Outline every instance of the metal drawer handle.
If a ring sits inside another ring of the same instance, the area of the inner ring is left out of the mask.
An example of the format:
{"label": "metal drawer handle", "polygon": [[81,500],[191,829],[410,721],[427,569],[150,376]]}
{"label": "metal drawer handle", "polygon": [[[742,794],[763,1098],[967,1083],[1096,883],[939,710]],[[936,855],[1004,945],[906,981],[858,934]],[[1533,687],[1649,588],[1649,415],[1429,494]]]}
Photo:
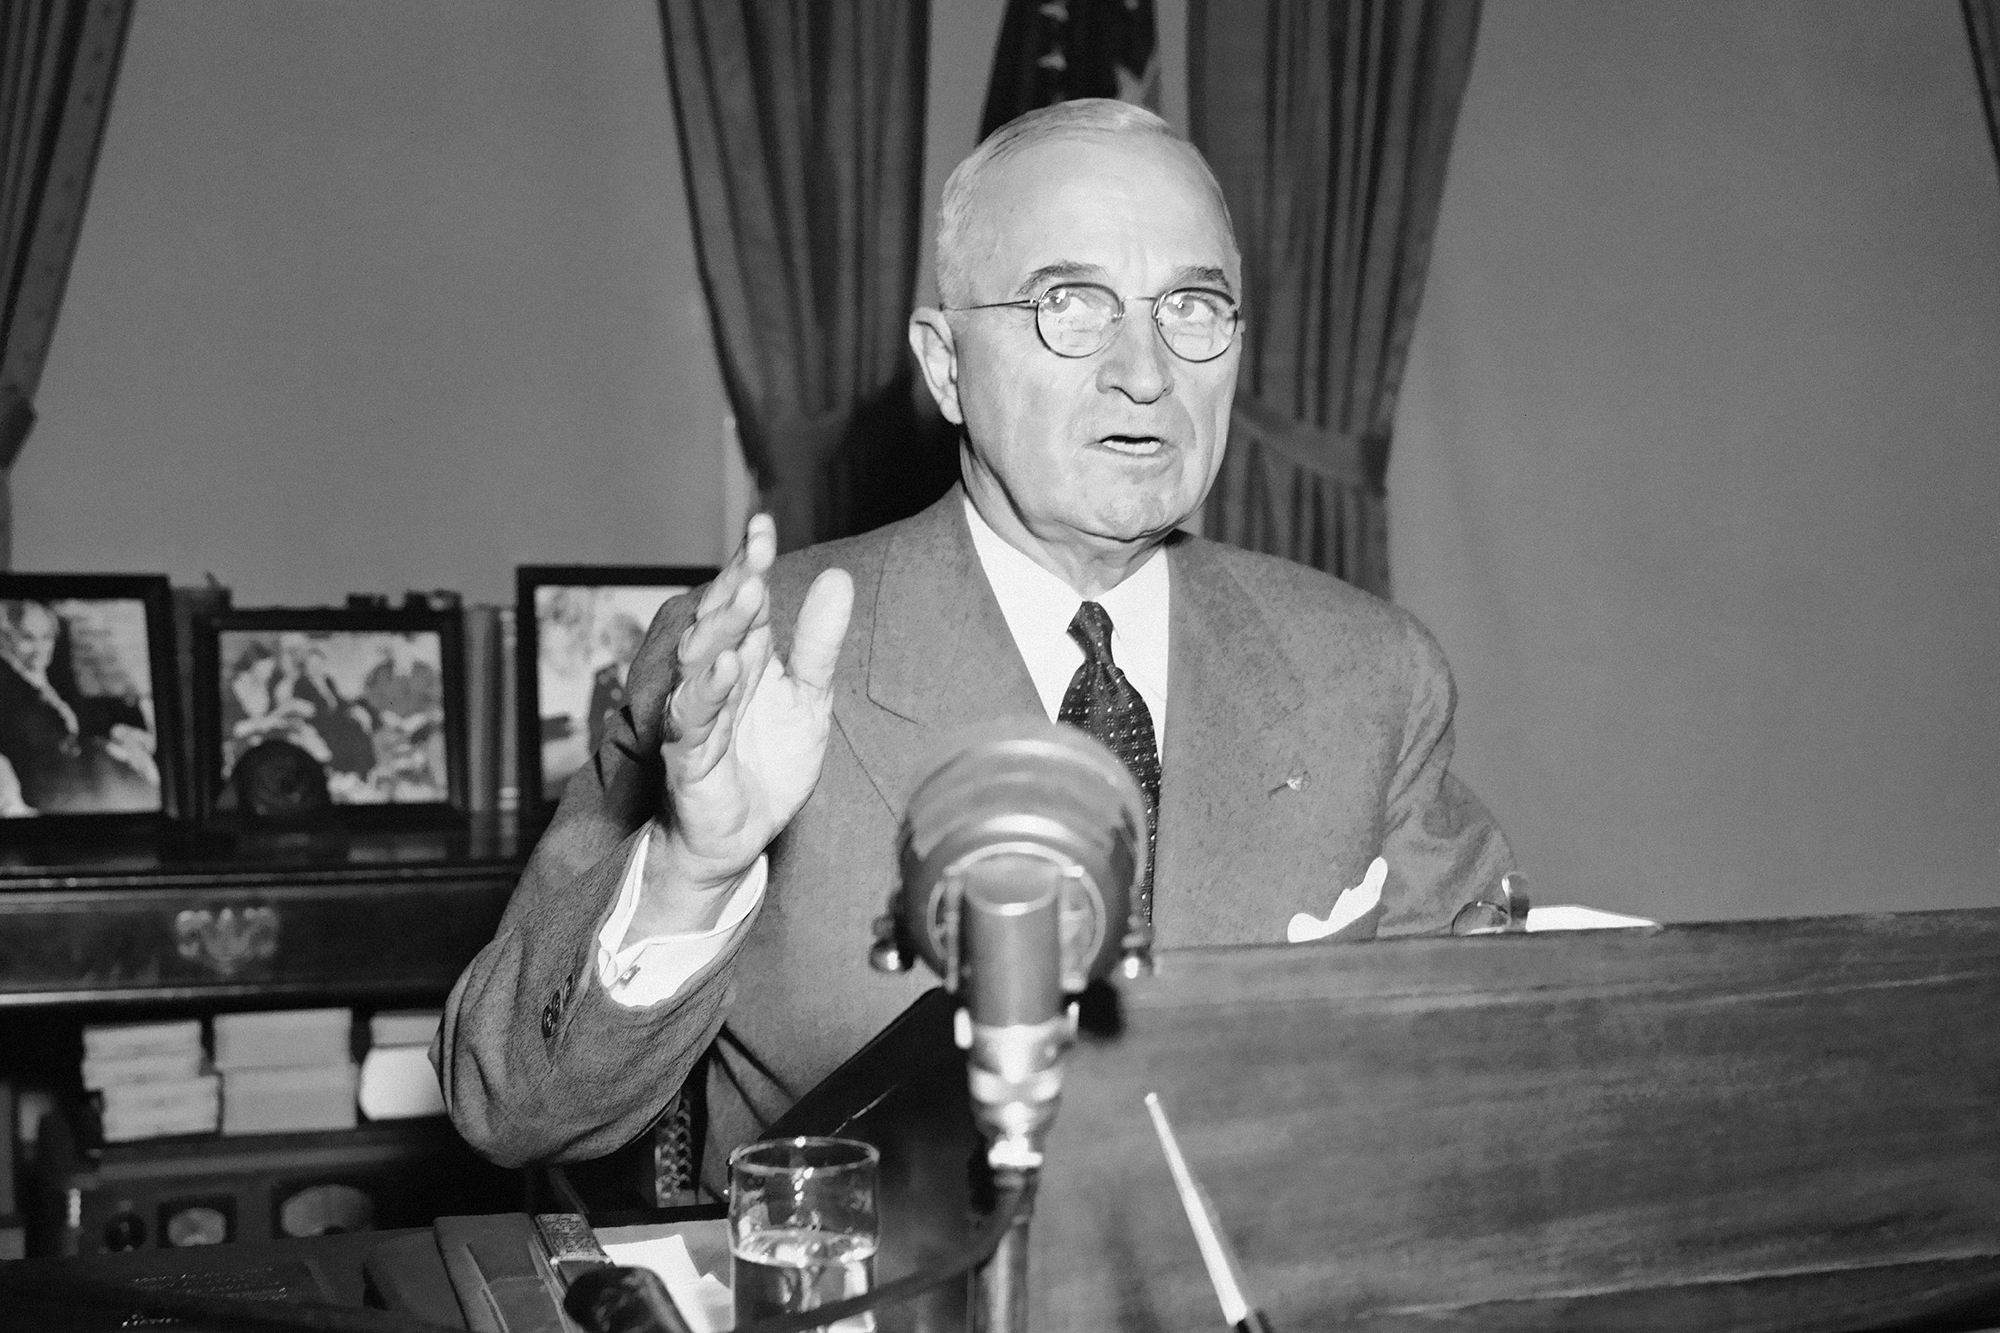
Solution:
{"label": "metal drawer handle", "polygon": [[241,908],[185,909],[176,914],[175,929],[177,951],[184,960],[200,963],[220,975],[229,976],[248,965],[268,961],[277,953],[279,920],[276,910],[263,905]]}

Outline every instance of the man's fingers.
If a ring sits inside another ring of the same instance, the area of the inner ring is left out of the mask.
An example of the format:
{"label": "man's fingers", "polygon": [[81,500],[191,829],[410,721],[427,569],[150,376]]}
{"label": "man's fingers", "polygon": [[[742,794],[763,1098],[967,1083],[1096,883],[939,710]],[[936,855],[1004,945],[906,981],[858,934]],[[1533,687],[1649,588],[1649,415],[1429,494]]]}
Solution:
{"label": "man's fingers", "polygon": [[775,523],[769,514],[758,513],[752,516],[746,525],[744,536],[728,562],[704,594],[698,608],[698,614],[705,615],[734,598],[740,586],[747,578],[767,573],[776,555]]}
{"label": "man's fingers", "polygon": [[741,659],[734,650],[726,650],[718,656],[708,669],[683,681],[670,697],[667,705],[669,734],[680,743],[697,747],[705,741],[729,702],[740,677]]}
{"label": "man's fingers", "polygon": [[789,666],[792,674],[800,683],[822,691],[829,689],[850,618],[854,596],[852,577],[843,569],[824,570],[811,586],[797,616]]}
{"label": "man's fingers", "polygon": [[768,593],[761,576],[740,582],[732,599],[701,613],[684,633],[677,650],[683,677],[693,677],[706,670],[721,652],[740,648],[759,620],[768,621]]}

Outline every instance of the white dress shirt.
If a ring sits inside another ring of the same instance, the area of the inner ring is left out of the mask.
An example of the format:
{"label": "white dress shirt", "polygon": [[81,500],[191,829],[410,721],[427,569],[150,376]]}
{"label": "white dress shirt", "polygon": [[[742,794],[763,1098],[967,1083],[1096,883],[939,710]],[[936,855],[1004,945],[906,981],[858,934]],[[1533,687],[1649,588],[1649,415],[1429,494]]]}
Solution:
{"label": "white dress shirt", "polygon": [[[768,876],[768,859],[761,856],[727,900],[715,925],[707,931],[649,937],[621,945],[640,902],[649,842],[660,830],[650,822],[629,859],[615,905],[596,941],[597,976],[616,1002],[640,1008],[672,998],[688,981],[723,952],[755,918]],[[1066,631],[1083,599],[1069,585],[1015,548],[991,528],[967,499],[965,507],[975,551],[1050,721],[1057,720],[1064,695],[1085,654]],[[1116,587],[1095,598],[1112,620],[1112,657],[1144,700],[1152,716],[1156,747],[1162,743],[1168,690],[1170,576],[1168,559],[1158,550]]]}
{"label": "white dress shirt", "polygon": [[[1084,656],[1081,646],[1068,635],[1068,627],[1084,599],[1066,583],[996,534],[967,500],[966,507],[974,548],[1050,720],[1056,720],[1066,691]],[[1095,597],[1112,622],[1111,648],[1114,661],[1138,691],[1151,713],[1156,747],[1162,745],[1168,688],[1170,574],[1164,552],[1156,548],[1143,564],[1112,589]]]}

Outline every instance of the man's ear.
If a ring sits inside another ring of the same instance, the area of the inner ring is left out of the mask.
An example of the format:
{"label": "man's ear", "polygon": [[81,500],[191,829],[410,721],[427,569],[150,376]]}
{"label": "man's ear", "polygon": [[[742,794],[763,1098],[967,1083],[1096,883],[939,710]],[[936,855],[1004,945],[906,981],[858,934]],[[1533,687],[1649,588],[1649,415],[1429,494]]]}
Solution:
{"label": "man's ear", "polygon": [[962,425],[965,419],[958,397],[957,360],[954,335],[942,311],[932,307],[920,307],[912,313],[908,327],[909,340],[926,384],[942,415],[953,424]]}

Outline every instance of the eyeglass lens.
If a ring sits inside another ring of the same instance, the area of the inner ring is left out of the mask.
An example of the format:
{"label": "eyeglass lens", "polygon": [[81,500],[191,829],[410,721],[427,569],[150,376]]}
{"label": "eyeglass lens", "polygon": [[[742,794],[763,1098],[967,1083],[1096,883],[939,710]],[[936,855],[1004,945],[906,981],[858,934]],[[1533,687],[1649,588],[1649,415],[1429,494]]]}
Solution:
{"label": "eyeglass lens", "polygon": [[[1036,310],[1037,328],[1046,345],[1059,356],[1074,357],[1090,356],[1108,344],[1124,311],[1124,301],[1110,289],[1092,284],[1067,284],[1053,287],[1039,299]],[[1237,313],[1224,297],[1199,289],[1177,289],[1156,300],[1152,314],[1164,340],[1177,356],[1196,362],[1214,359],[1227,349],[1235,331]]]}

